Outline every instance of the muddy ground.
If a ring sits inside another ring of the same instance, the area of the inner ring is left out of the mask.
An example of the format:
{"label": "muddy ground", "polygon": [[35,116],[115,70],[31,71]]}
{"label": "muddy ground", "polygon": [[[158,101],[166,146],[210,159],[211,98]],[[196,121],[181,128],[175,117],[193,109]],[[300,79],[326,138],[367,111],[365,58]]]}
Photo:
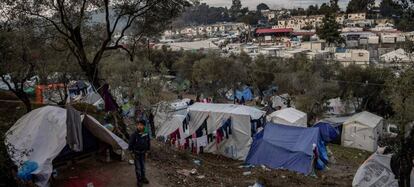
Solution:
{"label": "muddy ground", "polygon": [[[233,160],[220,156],[210,154],[194,155],[186,152],[182,152],[158,142],[153,142],[153,148],[147,161],[147,165],[148,177],[151,182],[150,186],[240,186],[242,187],[252,185],[257,181],[261,181],[267,186],[351,186],[352,181],[354,174],[359,166],[369,155],[367,152],[344,148],[336,145],[329,146],[335,156],[335,163],[330,164],[328,169],[317,172],[317,177],[306,176],[287,171],[277,170],[269,170],[261,167],[249,168],[239,168],[244,162]],[[134,167],[126,162],[114,161],[110,163],[106,163],[96,160],[96,158],[90,158],[65,168],[58,169],[58,176],[54,183],[54,186],[72,187],[85,186],[89,183],[93,183],[95,186],[122,187],[135,186],[135,178]],[[179,171],[196,169],[196,174],[190,174],[186,175]],[[201,160],[201,165],[194,164],[194,160]],[[248,176],[242,173],[252,171]]]}

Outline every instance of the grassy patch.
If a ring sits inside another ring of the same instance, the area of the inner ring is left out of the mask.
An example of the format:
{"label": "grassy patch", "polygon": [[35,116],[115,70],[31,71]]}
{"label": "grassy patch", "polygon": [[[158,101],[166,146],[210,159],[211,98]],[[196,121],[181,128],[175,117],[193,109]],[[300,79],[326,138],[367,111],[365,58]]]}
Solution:
{"label": "grassy patch", "polygon": [[339,145],[333,144],[329,144],[328,146],[331,151],[332,151],[334,156],[337,160],[341,162],[345,162],[350,165],[358,165],[358,166],[364,162],[372,153],[365,151],[357,149],[344,147]]}

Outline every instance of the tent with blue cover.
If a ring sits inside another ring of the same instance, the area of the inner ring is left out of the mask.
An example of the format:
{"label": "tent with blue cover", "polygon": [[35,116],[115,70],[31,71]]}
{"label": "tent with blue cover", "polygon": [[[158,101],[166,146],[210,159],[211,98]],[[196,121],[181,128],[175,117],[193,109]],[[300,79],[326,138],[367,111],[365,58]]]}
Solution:
{"label": "tent with blue cover", "polygon": [[[254,98],[251,88],[246,86],[247,87],[245,87],[241,90],[236,90],[235,95],[236,93],[236,98],[239,100],[243,99],[241,98],[243,97],[245,101],[250,101],[254,99]],[[228,96],[226,97],[230,100],[234,100],[234,95],[233,91],[230,91]]]}
{"label": "tent with blue cover", "polygon": [[332,142],[340,138],[340,131],[339,127],[337,127],[335,128],[332,124],[325,122],[319,121],[321,122],[316,123],[313,127],[319,128],[320,134],[323,140],[323,141],[328,142]]}
{"label": "tent with blue cover", "polygon": [[[263,130],[255,136],[248,155],[246,159],[246,163],[254,165],[263,165],[275,169],[285,169],[301,173],[307,175],[311,173],[314,168],[322,170],[324,168],[328,161],[327,153],[325,145],[322,139],[318,128],[306,128],[268,123]],[[316,166],[314,163],[314,159],[318,155]],[[317,151],[313,152],[316,146]]]}

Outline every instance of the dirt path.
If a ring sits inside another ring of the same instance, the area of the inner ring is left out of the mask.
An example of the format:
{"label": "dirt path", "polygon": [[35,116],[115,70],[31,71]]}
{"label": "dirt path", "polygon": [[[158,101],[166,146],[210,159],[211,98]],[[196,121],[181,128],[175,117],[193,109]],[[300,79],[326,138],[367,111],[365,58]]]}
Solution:
{"label": "dirt path", "polygon": [[[121,162],[123,163],[119,163],[117,167],[118,171],[115,173],[119,174],[116,176],[117,180],[112,180],[106,185],[105,186],[109,187],[128,186],[132,186],[130,187],[136,186],[136,182],[134,170],[134,166],[129,164],[125,162]],[[150,184],[144,186],[149,187],[160,187],[165,186],[159,183],[161,182],[168,182],[166,181],[162,181],[167,178],[163,176],[162,176],[158,170],[152,163],[150,160],[146,165],[147,178],[150,180]]]}
{"label": "dirt path", "polygon": [[[78,164],[75,164],[69,168],[62,168],[60,173],[58,172],[59,175],[54,184],[54,186],[63,187],[84,187],[91,183],[92,183],[94,187],[132,187],[136,186],[136,179],[134,170],[134,166],[129,164],[126,162],[121,162],[115,161],[111,163],[103,163],[93,160],[88,160]],[[144,185],[147,187],[161,187],[166,186],[169,182],[167,177],[162,175],[158,168],[149,160],[146,164],[147,177],[150,181],[150,185]]]}

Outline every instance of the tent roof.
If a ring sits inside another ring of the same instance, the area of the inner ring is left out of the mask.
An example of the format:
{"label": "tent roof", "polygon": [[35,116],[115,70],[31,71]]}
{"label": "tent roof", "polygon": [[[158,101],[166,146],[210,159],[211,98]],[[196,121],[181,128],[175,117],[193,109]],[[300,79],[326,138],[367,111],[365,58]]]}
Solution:
{"label": "tent roof", "polygon": [[319,136],[319,128],[307,128],[291,126],[283,125],[278,124],[268,123],[265,128],[263,140],[268,142],[275,146],[280,147],[286,150],[293,152],[302,152],[308,155],[313,155],[313,143],[317,144]]}
{"label": "tent roof", "polygon": [[280,110],[276,111],[269,115],[271,117],[277,117],[285,120],[291,123],[293,123],[302,118],[306,116],[307,114],[294,108],[287,108]]}
{"label": "tent roof", "polygon": [[[282,168],[306,174],[310,173],[312,169],[312,163],[314,154],[313,151],[314,145],[319,147],[320,139],[319,128],[308,128],[280,125],[272,123],[268,123],[265,127],[265,129],[256,135],[252,144],[248,155],[246,159],[246,163],[257,165],[263,165],[275,169]],[[322,146],[321,149],[325,149]]]}
{"label": "tent roof", "polygon": [[265,111],[262,111],[253,107],[246,106],[244,105],[224,104],[201,103],[195,103],[188,108],[189,112],[190,111],[211,112],[224,113],[242,115],[248,115],[253,119],[258,119],[262,117],[265,113]]}
{"label": "tent roof", "polygon": [[363,111],[363,112],[353,115],[351,118],[344,122],[344,124],[346,124],[354,122],[358,122],[364,125],[374,128],[384,119],[381,117],[366,111]]}
{"label": "tent roof", "polygon": [[345,116],[343,117],[335,117],[325,118],[321,120],[320,121],[320,122],[324,122],[332,124],[342,124],[351,118],[353,116]]}
{"label": "tent roof", "polygon": [[180,128],[180,124],[181,126],[186,117],[186,115],[177,114],[172,115],[172,116],[167,118],[157,131],[157,137],[161,136],[165,136],[169,135],[179,128]]}

